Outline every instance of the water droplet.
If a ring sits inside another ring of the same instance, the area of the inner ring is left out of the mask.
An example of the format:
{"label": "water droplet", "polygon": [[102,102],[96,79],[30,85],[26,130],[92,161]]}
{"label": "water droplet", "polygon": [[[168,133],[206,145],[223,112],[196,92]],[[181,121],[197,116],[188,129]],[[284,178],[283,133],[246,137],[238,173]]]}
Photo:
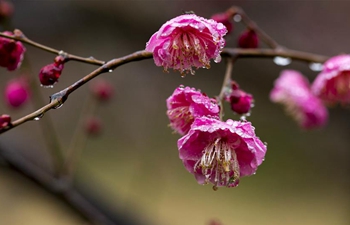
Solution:
{"label": "water droplet", "polygon": [[51,85],[42,85],[41,83],[41,87],[46,88],[53,88],[55,86]]}
{"label": "water droplet", "polygon": [[240,22],[242,19],[241,15],[237,14],[233,17],[233,20],[236,22]]}
{"label": "water droplet", "polygon": [[310,63],[309,66],[309,68],[313,71],[317,72],[322,71],[323,67],[323,64],[321,63]]}
{"label": "water droplet", "polygon": [[66,94],[66,90],[62,90],[64,91],[61,91],[50,96],[50,103],[54,101],[57,101],[57,105],[53,108],[56,109],[60,108],[64,105],[63,104],[67,98]]}
{"label": "water droplet", "polygon": [[266,142],[264,142],[264,145],[267,146],[269,144]]}
{"label": "water droplet", "polygon": [[96,59],[92,56],[90,56],[89,59],[94,60]]}
{"label": "water droplet", "polygon": [[221,62],[221,58],[222,60],[220,53],[214,60],[215,63],[217,63]]}
{"label": "water droplet", "polygon": [[43,116],[45,114],[41,114],[33,119],[36,121],[39,121]]}
{"label": "water droplet", "polygon": [[285,57],[275,56],[273,60],[276,65],[282,66],[286,66],[290,64],[292,60],[290,59],[292,58]]}
{"label": "water droplet", "polygon": [[240,120],[245,121],[246,121],[246,116],[244,115],[243,114],[240,118]]}
{"label": "water droplet", "polygon": [[114,71],[111,69],[107,72],[111,72],[110,73]]}
{"label": "water droplet", "polygon": [[254,172],[253,175],[256,175],[256,172]]}
{"label": "water droplet", "polygon": [[180,88],[184,88],[185,87],[182,83],[179,87]]}

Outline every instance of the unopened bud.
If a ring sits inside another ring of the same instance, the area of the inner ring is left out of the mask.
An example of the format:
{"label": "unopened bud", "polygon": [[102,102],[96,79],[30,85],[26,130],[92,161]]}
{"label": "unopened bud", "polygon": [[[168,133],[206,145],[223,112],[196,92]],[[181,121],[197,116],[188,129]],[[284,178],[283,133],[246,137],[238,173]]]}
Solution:
{"label": "unopened bud", "polygon": [[15,108],[19,107],[26,103],[29,98],[29,86],[27,82],[24,78],[15,78],[17,79],[10,80],[7,84],[5,88],[5,99],[8,105]]}
{"label": "unopened bud", "polygon": [[259,44],[259,40],[257,35],[255,31],[253,30],[245,30],[240,36],[238,42],[238,46],[241,48],[257,48]]}

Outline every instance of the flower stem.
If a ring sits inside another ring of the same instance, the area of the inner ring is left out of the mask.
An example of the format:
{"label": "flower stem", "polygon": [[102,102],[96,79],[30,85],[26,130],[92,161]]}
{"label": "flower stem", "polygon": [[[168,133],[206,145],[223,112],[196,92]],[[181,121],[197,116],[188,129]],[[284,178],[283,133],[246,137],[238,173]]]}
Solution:
{"label": "flower stem", "polygon": [[221,89],[219,96],[217,98],[218,103],[220,107],[220,120],[222,120],[224,115],[224,109],[223,102],[227,88],[230,84],[233,67],[233,65],[237,58],[235,57],[231,57],[233,58],[229,58],[226,60],[227,62],[225,75]]}

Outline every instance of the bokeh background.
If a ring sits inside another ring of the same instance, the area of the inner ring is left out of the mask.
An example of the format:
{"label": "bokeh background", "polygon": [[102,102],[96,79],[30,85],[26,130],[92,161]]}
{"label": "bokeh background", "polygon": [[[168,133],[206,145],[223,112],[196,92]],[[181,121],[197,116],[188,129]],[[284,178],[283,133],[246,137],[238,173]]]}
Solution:
{"label": "bokeh background", "polygon": [[[225,225],[249,225],[253,224],[270,225],[314,225],[350,225],[350,180],[350,129],[349,108],[336,106],[330,109],[330,121],[324,129],[309,131],[302,131],[290,117],[286,116],[282,107],[271,103],[268,96],[274,81],[283,68],[298,69],[312,80],[318,74],[310,70],[307,64],[295,61],[285,67],[276,66],[271,59],[239,59],[234,68],[234,77],[246,91],[255,95],[255,106],[249,119],[256,128],[257,135],[269,144],[266,159],[255,176],[243,178],[239,187],[232,189],[222,188],[215,192],[210,185],[198,186],[193,176],[186,171],[178,157],[176,142],[179,137],[167,127],[165,100],[179,84],[197,87],[211,96],[218,95],[225,70],[225,63],[213,64],[210,70],[199,69],[195,76],[180,77],[178,73],[164,73],[150,60],[131,63],[101,77],[112,83],[115,89],[115,95],[109,103],[100,106],[97,113],[103,120],[103,135],[88,140],[78,165],[77,182],[92,191],[96,197],[117,212],[147,224],[178,225],[203,225],[216,218]],[[241,6],[253,20],[279,43],[292,49],[307,51],[330,56],[349,52],[350,18],[348,1],[220,1],[216,0],[198,1],[191,0],[185,1],[88,0],[84,1],[54,0],[14,0],[15,12],[12,22],[14,27],[22,30],[32,40],[78,55],[106,60],[121,56],[143,49],[150,36],[166,21],[186,11],[192,10],[201,16],[208,17],[233,5]],[[64,225],[87,224],[83,220],[54,197],[2,164],[0,168],[0,224],[19,225]],[[44,140],[50,133],[42,134],[39,124],[49,117],[53,118],[62,149],[68,147],[85,101],[89,96],[89,84],[72,94],[62,108],[50,112],[38,122],[29,122],[0,136],[0,143],[2,147],[19,151],[42,167],[48,167],[47,150]],[[41,89],[42,94],[48,101],[48,96],[64,88],[93,70],[94,66],[70,61],[66,66],[58,84],[52,89]],[[41,67],[53,61],[54,55],[27,45],[27,56],[32,68],[32,75],[36,77]],[[36,109],[30,103],[19,110],[10,109],[0,100],[0,114],[7,113],[18,118]],[[244,27],[240,24],[235,24],[234,34],[227,37],[227,46],[232,47],[236,46],[237,37]],[[0,90],[4,88],[5,82],[21,72],[9,73],[1,67]],[[227,110],[225,118],[239,119]]]}

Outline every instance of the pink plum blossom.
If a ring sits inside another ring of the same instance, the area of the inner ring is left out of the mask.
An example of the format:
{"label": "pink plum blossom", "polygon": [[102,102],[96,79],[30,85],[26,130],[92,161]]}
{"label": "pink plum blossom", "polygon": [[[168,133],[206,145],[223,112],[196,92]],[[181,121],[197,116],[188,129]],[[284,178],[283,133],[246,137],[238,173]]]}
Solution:
{"label": "pink plum blossom", "polygon": [[[26,50],[22,43],[19,41],[12,40],[4,37],[0,37],[0,66],[6,68],[10,71],[12,71],[18,68],[21,64]],[[4,34],[11,36],[13,36],[13,33],[5,30]]]}
{"label": "pink plum blossom", "polygon": [[314,94],[320,98],[325,102],[330,104],[335,103],[350,104],[350,55],[340,55],[331,58],[324,63],[323,69],[319,75],[317,76],[312,85],[312,90]]}
{"label": "pink plum blossom", "polygon": [[192,67],[201,68],[199,67],[210,68],[210,61],[212,58],[216,62],[220,62],[221,58],[220,53],[225,44],[225,41],[223,37],[227,32],[226,26],[211,19],[209,20],[194,14],[185,14],[172,19],[167,22],[155,33],[152,36],[146,45],[146,51],[152,52],[155,63],[158,66],[163,66],[166,72],[170,67],[175,70],[179,70],[181,74],[188,73],[194,74]]}
{"label": "pink plum blossom", "polygon": [[193,88],[180,86],[181,87],[176,88],[172,95],[166,100],[167,106],[167,115],[170,121],[170,125],[175,131],[181,135],[183,135],[187,133],[196,117],[206,116],[210,117],[219,118],[220,109],[215,99],[210,98],[205,95],[199,91]]}
{"label": "pink plum blossom", "polygon": [[16,108],[22,106],[29,98],[29,84],[28,84],[26,79],[22,77],[23,78],[17,78],[10,80],[7,84],[5,88],[5,99],[8,105],[14,108]]}
{"label": "pink plum blossom", "polygon": [[185,167],[190,173],[194,174],[196,179],[199,184],[207,184],[210,182],[214,184],[214,191],[220,186],[233,187],[238,185],[240,177],[248,176],[255,174],[258,167],[263,161],[267,150],[266,145],[255,135],[254,128],[250,122],[228,120],[225,122],[212,118],[203,117],[196,118],[187,134],[178,140],[179,157],[183,162]]}
{"label": "pink plum blossom", "polygon": [[306,129],[310,129],[323,126],[327,122],[328,118],[328,112],[326,108],[323,104],[321,100],[312,94],[308,80],[302,74],[297,71],[291,70],[285,70],[281,72],[281,73],[279,78],[275,81],[274,87],[270,93],[270,97],[271,101],[279,103],[284,104],[288,113],[290,113],[302,128]]}

